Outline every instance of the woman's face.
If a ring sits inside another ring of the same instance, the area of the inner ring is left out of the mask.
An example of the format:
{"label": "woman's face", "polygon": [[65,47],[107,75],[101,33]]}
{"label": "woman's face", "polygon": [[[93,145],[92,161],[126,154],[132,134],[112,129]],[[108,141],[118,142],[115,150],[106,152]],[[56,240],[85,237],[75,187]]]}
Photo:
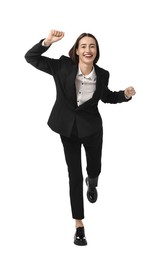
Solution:
{"label": "woman's face", "polygon": [[76,53],[79,57],[79,63],[83,63],[88,65],[93,64],[95,57],[96,59],[97,52],[96,41],[91,37],[86,36],[82,38],[79,42],[78,49],[76,49]]}

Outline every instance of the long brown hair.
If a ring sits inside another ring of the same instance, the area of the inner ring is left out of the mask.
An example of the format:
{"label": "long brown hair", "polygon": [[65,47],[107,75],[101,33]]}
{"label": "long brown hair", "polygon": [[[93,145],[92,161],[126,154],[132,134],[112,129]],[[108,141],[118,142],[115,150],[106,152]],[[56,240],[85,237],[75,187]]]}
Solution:
{"label": "long brown hair", "polygon": [[79,62],[79,58],[77,54],[76,53],[77,48],[78,50],[79,42],[82,38],[86,36],[90,37],[94,39],[96,43],[97,51],[96,57],[94,61],[94,64],[96,64],[99,59],[100,55],[99,45],[97,40],[95,36],[89,33],[82,33],[77,39],[73,46],[69,51],[69,55],[72,60],[75,64]]}

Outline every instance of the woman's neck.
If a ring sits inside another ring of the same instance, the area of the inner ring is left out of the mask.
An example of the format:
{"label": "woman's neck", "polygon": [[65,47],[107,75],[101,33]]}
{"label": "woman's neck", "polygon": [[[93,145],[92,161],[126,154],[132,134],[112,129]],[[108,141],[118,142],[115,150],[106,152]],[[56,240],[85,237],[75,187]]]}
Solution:
{"label": "woman's neck", "polygon": [[93,68],[93,64],[87,64],[89,65],[85,64],[79,64],[80,69],[82,73],[82,74],[86,76],[87,75],[89,75]]}

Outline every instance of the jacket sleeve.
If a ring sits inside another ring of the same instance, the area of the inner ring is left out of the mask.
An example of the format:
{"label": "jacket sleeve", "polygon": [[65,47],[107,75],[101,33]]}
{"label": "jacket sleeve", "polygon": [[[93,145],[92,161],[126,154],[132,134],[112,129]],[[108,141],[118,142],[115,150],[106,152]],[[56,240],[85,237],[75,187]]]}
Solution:
{"label": "jacket sleeve", "polygon": [[26,52],[25,57],[26,61],[36,68],[53,76],[58,69],[59,65],[59,61],[58,59],[54,59],[41,55],[48,50],[50,46],[48,47],[42,46],[43,39]]}
{"label": "jacket sleeve", "polygon": [[105,75],[104,79],[104,83],[102,91],[101,100],[102,102],[107,103],[114,104],[119,103],[126,102],[132,99],[132,98],[127,99],[124,94],[124,90],[117,91],[113,91],[108,88],[109,79],[110,75],[108,71],[107,70],[107,75]]}

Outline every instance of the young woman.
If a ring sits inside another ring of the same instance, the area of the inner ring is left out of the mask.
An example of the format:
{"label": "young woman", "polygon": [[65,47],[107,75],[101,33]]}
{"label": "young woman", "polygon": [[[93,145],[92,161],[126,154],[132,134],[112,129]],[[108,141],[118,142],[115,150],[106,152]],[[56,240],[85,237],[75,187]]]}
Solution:
{"label": "young woman", "polygon": [[75,219],[75,227],[74,244],[83,246],[87,244],[83,222],[84,216],[83,182],[81,155],[82,144],[85,150],[87,162],[87,175],[86,179],[87,191],[87,198],[92,203],[96,202],[98,195],[97,188],[99,175],[101,171],[102,139],[103,135],[102,120],[101,116],[98,110],[98,104],[99,100],[105,103],[109,103],[113,104],[130,101],[136,90],[132,87],[128,87],[124,90],[116,91],[112,91],[108,88],[109,76],[109,72],[96,65],[99,59],[100,55],[99,45],[97,39],[91,33],[84,33],[79,36],[69,52],[69,57],[63,55],[58,59],[50,58],[42,55],[52,44],[60,40],[64,37],[64,32],[56,30],[51,30],[48,36],[32,47],[25,55],[25,60],[36,68],[53,76],[55,82],[57,93],[55,102],[48,121],[49,127],[55,132],[59,134],[63,145],[65,157],[68,169],[70,196],[72,218]]}

